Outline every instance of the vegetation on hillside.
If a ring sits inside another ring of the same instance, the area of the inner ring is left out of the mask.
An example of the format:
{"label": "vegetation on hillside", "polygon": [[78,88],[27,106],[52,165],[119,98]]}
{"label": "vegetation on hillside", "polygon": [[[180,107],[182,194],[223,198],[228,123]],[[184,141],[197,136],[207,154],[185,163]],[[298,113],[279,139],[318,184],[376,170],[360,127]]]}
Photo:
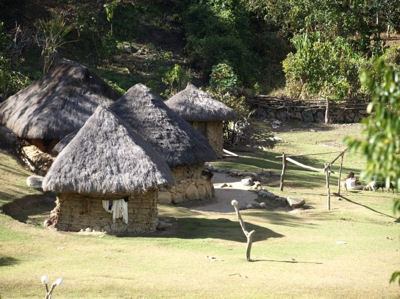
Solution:
{"label": "vegetation on hillside", "polygon": [[[335,99],[365,98],[365,90],[360,88],[359,76],[362,67],[371,65],[371,59],[383,55],[386,50],[385,39],[399,31],[400,17],[400,0],[370,1],[355,0],[351,1],[305,0],[296,1],[232,0],[185,1],[181,0],[155,1],[126,1],[108,0],[104,1],[52,0],[41,1],[5,0],[0,3],[3,12],[0,19],[5,25],[6,30],[0,30],[0,92],[2,100],[41,75],[42,67],[46,72],[56,55],[71,58],[92,67],[115,88],[123,92],[135,83],[142,82],[166,97],[176,92],[189,80],[201,86],[215,88],[213,73],[224,65],[229,66],[234,78],[236,95],[271,91],[275,89],[294,97],[319,97]],[[399,52],[389,49],[391,60],[398,61],[400,56]],[[42,65],[38,64],[42,52]],[[53,37],[53,45],[47,44]]]}

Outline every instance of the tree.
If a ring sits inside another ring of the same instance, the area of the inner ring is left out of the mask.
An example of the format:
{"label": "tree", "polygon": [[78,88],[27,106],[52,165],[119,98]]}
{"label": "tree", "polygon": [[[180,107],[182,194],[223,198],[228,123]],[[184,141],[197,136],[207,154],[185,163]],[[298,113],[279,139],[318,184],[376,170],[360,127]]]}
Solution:
{"label": "tree", "polygon": [[[400,189],[400,70],[394,65],[387,65],[382,58],[377,61],[374,69],[364,71],[361,76],[362,86],[371,92],[371,101],[368,106],[367,110],[370,116],[363,120],[364,127],[363,131],[364,135],[363,139],[346,138],[349,148],[353,151],[359,151],[367,160],[367,164],[365,169],[362,174],[365,179],[372,180],[377,178],[385,178],[386,187],[388,188],[391,182],[395,182],[398,190]],[[400,213],[400,198],[394,199],[393,211],[395,214]],[[400,271],[395,271],[390,278],[390,282],[395,282],[397,279],[400,286]]]}

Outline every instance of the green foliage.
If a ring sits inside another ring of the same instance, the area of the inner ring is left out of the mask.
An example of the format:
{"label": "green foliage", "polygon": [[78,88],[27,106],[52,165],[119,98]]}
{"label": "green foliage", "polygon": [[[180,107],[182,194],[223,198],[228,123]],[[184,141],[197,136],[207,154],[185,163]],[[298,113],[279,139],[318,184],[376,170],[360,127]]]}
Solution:
{"label": "green foliage", "polygon": [[3,23],[0,22],[0,101],[15,93],[30,83],[29,78],[24,75],[20,72],[12,65],[11,61],[7,56],[7,49],[11,41],[11,37],[5,32]]}
{"label": "green foliage", "polygon": [[400,271],[395,271],[392,275],[390,281],[390,283],[395,283],[397,279],[399,286],[400,284]]}
{"label": "green foliage", "polygon": [[246,2],[238,0],[207,0],[205,1],[193,1],[183,12],[182,22],[185,29],[186,44],[185,49],[192,67],[197,68],[201,73],[204,79],[208,81],[213,66],[219,63],[224,62],[232,66],[235,70],[239,80],[244,86],[251,87],[256,81],[261,82],[264,78],[262,71],[274,63],[280,64],[281,56],[286,54],[286,49],[271,52],[275,45],[280,43],[281,39],[267,39],[274,34],[270,32],[269,24],[264,19],[251,12]]}
{"label": "green foliage", "polygon": [[162,96],[169,97],[181,90],[184,89],[188,82],[190,81],[191,77],[189,70],[187,70],[179,65],[180,64],[175,64],[171,69],[167,70],[162,78],[162,81],[167,87],[165,91],[162,95]]}
{"label": "green foliage", "polygon": [[[363,174],[365,178],[371,181],[376,177],[381,178],[385,178],[387,187],[391,182],[395,182],[398,188],[400,188],[400,91],[400,70],[394,66],[386,65],[382,59],[377,61],[374,69],[363,72],[361,78],[362,84],[371,94],[371,101],[367,109],[370,116],[363,120],[364,127],[363,131],[365,135],[363,139],[346,138],[346,142],[352,150],[361,152],[367,159],[367,164]],[[396,211],[400,211],[400,202],[397,200],[394,207]]]}
{"label": "green foliage", "polygon": [[127,39],[132,38],[137,31],[138,21],[138,16],[139,12],[133,4],[129,3],[119,2],[114,1],[104,4],[107,20],[110,24],[111,28],[110,35],[122,39]]}
{"label": "green foliage", "polygon": [[54,15],[48,20],[39,19],[35,25],[38,31],[36,39],[38,44],[42,49],[43,67],[43,73],[46,73],[51,67],[55,61],[58,51],[62,46],[71,41],[66,40],[67,36],[73,28],[72,26],[66,24],[66,22],[61,15]]}
{"label": "green foliage", "polygon": [[339,36],[351,40],[354,50],[369,54],[381,54],[382,49],[381,34],[386,30],[388,25],[394,27],[398,27],[400,23],[400,0],[371,1],[357,0],[349,1],[313,0],[299,0],[277,1],[251,0],[252,6],[262,12],[264,16],[274,22],[286,36],[292,36],[301,33],[307,32],[309,33],[317,31],[321,32],[327,39],[332,40]]}
{"label": "green foliage", "polygon": [[238,87],[238,78],[232,67],[227,63],[220,63],[213,66],[210,77],[210,86],[212,90],[217,91],[223,92],[230,91]]}
{"label": "green foliage", "polygon": [[283,67],[286,78],[286,86],[290,94],[297,97],[313,97],[317,96],[334,99],[350,98],[355,96],[360,88],[359,77],[359,68],[366,62],[361,56],[353,52],[348,42],[339,36],[332,41],[326,40],[321,40],[319,31],[312,34],[307,33],[295,35],[292,41],[297,53],[290,53],[283,62]]}

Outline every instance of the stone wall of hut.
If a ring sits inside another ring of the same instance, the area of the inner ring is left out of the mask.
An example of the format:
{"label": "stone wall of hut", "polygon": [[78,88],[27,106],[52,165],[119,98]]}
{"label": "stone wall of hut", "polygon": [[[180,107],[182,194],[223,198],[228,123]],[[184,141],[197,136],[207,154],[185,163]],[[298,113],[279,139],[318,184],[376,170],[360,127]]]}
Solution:
{"label": "stone wall of hut", "polygon": [[184,166],[175,167],[171,169],[175,182],[173,186],[163,190],[158,193],[158,201],[162,203],[179,203],[198,200],[205,200],[213,198],[214,190],[211,180],[212,176],[209,172],[205,172],[204,164]]}
{"label": "stone wall of hut", "polygon": [[212,122],[207,122],[206,129],[206,136],[210,144],[216,153],[218,158],[221,158],[223,155],[223,126],[222,121],[214,121]]}
{"label": "stone wall of hut", "polygon": [[223,126],[222,121],[218,121],[202,122],[194,121],[196,122],[190,122],[190,123],[196,130],[200,132],[207,138],[209,143],[216,153],[218,158],[221,158],[223,155]]}
{"label": "stone wall of hut", "polygon": [[152,232],[156,230],[157,222],[157,191],[152,190],[145,193],[129,195],[128,208],[128,224],[125,224],[122,219],[116,219],[114,224],[112,213],[107,212],[102,205],[102,199],[120,199],[127,195],[116,195],[112,197],[105,196],[103,197],[93,197],[76,194],[60,194],[57,196],[56,207],[50,214],[56,218],[54,225],[58,230],[69,231],[77,231],[89,229],[95,231],[102,231],[114,234]]}

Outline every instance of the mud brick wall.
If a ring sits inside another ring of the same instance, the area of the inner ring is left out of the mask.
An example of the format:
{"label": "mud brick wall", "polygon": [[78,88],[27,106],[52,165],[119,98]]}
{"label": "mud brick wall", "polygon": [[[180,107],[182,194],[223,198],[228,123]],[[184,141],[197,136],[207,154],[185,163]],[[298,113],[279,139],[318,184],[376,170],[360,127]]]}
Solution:
{"label": "mud brick wall", "polygon": [[210,199],[213,197],[214,191],[213,185],[210,178],[209,178],[201,174],[204,169],[205,171],[204,164],[197,164],[199,165],[183,166],[175,167],[171,169],[174,177],[175,183],[171,188],[161,190],[158,196],[159,202],[164,203],[179,203],[187,201],[199,200],[206,199]]}
{"label": "mud brick wall", "polygon": [[189,122],[196,130],[200,132],[207,138],[209,143],[216,153],[218,158],[221,158],[223,155],[223,126],[222,121],[218,121],[202,122],[195,121],[193,122]]}
{"label": "mud brick wall", "polygon": [[[157,190],[152,190],[145,193],[125,195],[124,194],[109,196],[97,197],[87,196],[79,194],[68,194],[64,193],[57,196],[56,207],[50,215],[57,215],[57,220],[54,226],[59,230],[68,231],[77,231],[88,228],[95,231],[104,231],[110,233],[138,233],[151,232],[156,230],[157,222]],[[121,219],[117,219],[113,224],[112,214],[105,211],[102,205],[102,199],[112,200],[113,199],[120,199],[129,195],[128,210],[128,224],[125,224]]]}

